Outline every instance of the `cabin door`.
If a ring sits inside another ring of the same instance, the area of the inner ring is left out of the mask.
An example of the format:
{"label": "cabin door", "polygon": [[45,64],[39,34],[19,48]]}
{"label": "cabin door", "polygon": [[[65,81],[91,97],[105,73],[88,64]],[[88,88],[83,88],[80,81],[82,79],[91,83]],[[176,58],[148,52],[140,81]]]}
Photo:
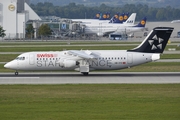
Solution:
{"label": "cabin door", "polygon": [[34,54],[30,53],[32,54],[29,54],[29,63],[30,65],[34,65],[35,63],[35,58]]}
{"label": "cabin door", "polygon": [[133,57],[131,53],[128,53],[127,58],[127,60],[128,64],[132,64],[133,62]]}

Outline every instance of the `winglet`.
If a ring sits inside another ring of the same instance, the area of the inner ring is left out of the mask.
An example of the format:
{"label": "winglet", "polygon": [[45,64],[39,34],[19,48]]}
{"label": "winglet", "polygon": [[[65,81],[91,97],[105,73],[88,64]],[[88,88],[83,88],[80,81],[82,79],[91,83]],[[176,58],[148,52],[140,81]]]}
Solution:
{"label": "winglet", "polygon": [[131,50],[127,50],[127,51],[132,52],[137,52],[152,53],[163,53],[164,50],[170,37],[172,33],[174,28],[170,27],[158,27],[154,28],[144,40],[139,46]]}

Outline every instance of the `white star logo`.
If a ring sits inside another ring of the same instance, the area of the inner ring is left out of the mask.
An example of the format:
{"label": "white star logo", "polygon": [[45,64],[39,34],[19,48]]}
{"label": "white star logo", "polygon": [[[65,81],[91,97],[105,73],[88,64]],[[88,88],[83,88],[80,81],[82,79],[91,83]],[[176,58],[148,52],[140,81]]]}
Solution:
{"label": "white star logo", "polygon": [[[162,49],[162,42],[165,41],[161,38],[158,38],[156,39],[152,40],[154,39],[150,40],[148,40],[148,41],[150,45],[151,46],[152,46],[151,50]],[[154,41],[157,40],[158,40],[158,45],[154,44]]]}

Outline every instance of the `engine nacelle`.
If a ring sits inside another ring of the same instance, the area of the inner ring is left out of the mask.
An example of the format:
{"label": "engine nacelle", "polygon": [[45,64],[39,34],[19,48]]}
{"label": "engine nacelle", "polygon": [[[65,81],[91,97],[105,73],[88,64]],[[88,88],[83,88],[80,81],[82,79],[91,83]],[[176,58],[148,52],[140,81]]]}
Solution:
{"label": "engine nacelle", "polygon": [[73,67],[77,65],[77,62],[73,60],[62,60],[64,61],[60,61],[60,66],[63,67],[68,68]]}
{"label": "engine nacelle", "polygon": [[98,31],[97,36],[102,37],[104,35],[101,31],[100,34]]}

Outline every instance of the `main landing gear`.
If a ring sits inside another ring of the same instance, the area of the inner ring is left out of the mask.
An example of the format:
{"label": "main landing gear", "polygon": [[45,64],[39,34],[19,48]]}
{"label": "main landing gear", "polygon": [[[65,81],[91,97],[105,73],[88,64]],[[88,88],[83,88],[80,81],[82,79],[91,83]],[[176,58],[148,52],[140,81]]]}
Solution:
{"label": "main landing gear", "polygon": [[90,73],[87,72],[80,72],[84,75],[86,76]]}
{"label": "main landing gear", "polygon": [[18,71],[16,71],[15,73],[16,77],[18,75]]}

